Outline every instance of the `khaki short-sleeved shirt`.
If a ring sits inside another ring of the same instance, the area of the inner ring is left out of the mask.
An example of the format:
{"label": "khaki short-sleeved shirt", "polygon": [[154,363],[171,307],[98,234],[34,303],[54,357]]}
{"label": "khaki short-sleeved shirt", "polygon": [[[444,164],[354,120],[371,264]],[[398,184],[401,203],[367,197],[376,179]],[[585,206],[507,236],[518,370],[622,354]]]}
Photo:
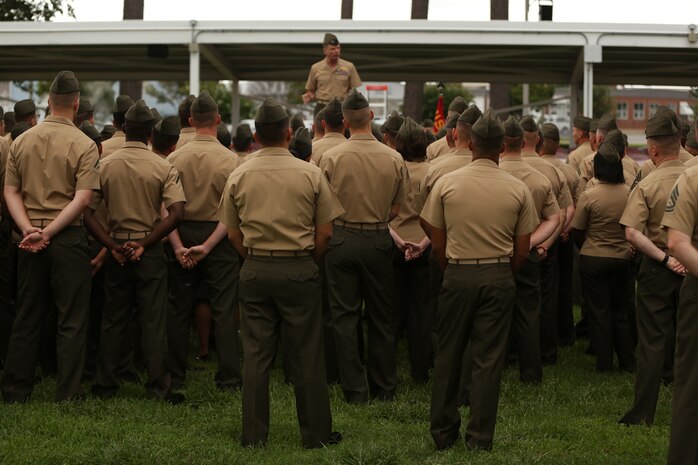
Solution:
{"label": "khaki short-sleeved shirt", "polygon": [[694,159],[694,156],[687,151],[686,152],[685,148],[681,147],[679,151],[679,160],[684,163],[686,163]]}
{"label": "khaki short-sleeved shirt", "polygon": [[409,188],[404,161],[399,153],[378,141],[371,134],[355,134],[344,143],[325,152],[320,164],[320,168],[329,181],[345,211],[338,219],[352,223],[387,223],[392,205],[403,205]]}
{"label": "khaki short-sleeved shirt", "polygon": [[451,151],[451,147],[448,144],[447,139],[445,136],[432,143],[427,147],[427,158],[430,162],[446,154]]}
{"label": "khaki short-sleeved shirt", "polygon": [[[633,175],[633,173],[625,170],[623,170],[624,184],[632,189],[634,185],[636,185],[635,181],[638,175]],[[592,177],[584,186],[584,190],[587,190],[600,184],[599,180],[595,177]]]}
{"label": "khaki short-sleeved shirt", "polygon": [[161,206],[164,202],[166,209],[176,202],[182,202],[186,200],[177,170],[167,161],[152,152],[142,142],[130,141],[125,143],[124,147],[102,160],[100,172],[101,192],[94,196],[90,208],[96,210],[103,201],[108,213],[108,226],[111,231],[137,232],[150,232],[160,222]]}
{"label": "khaki short-sleeved shirt", "polygon": [[593,168],[593,161],[596,151],[592,152],[583,159],[580,165],[580,177],[584,185],[590,181],[594,177]]}
{"label": "khaki short-sleeved shirt", "polygon": [[312,142],[312,149],[311,160],[315,165],[320,166],[320,162],[326,151],[339,145],[347,141],[343,134],[332,132],[328,132],[321,138]]}
{"label": "khaki short-sleeved shirt", "polygon": [[673,187],[666,205],[664,216],[662,222],[662,227],[674,229],[691,237],[692,247],[698,247],[698,167],[691,167],[686,170],[678,179]]}
{"label": "khaki short-sleeved shirt", "polygon": [[77,190],[99,190],[99,156],[97,147],[94,142],[82,133],[69,119],[56,116],[49,116],[41,123],[22,134],[11,146],[5,173],[5,185],[14,187],[21,191],[29,220],[54,219],[74,198]]}
{"label": "khaki short-sleeved shirt", "polygon": [[245,162],[250,160],[251,159],[255,156],[256,152],[239,152],[234,150],[230,152],[233,153],[237,158],[237,166],[239,166]]}
{"label": "khaki short-sleeved shirt", "polygon": [[465,167],[444,176],[436,183],[421,214],[422,218],[431,225],[437,228],[447,230],[446,257],[450,259],[480,259],[512,256],[514,237],[531,233],[539,223],[531,195],[525,184],[501,169],[492,160],[478,159]]}
{"label": "khaki short-sleeved shirt", "polygon": [[218,219],[230,228],[239,228],[244,237],[243,245],[248,248],[267,250],[300,251],[314,249],[314,225],[330,223],[344,212],[342,206],[318,167],[294,157],[288,150],[281,148],[264,148],[256,152],[255,157],[233,171],[227,182],[220,204]]}
{"label": "khaki short-sleeved shirt", "polygon": [[184,147],[173,152],[167,159],[178,171],[187,203],[185,207],[184,220],[189,221],[216,221],[219,203],[228,177],[238,164],[237,156],[220,144],[215,136],[197,135]]}
{"label": "khaki short-sleeved shirt", "polygon": [[553,192],[552,184],[544,175],[536,170],[523,160],[521,156],[506,156],[500,160],[499,167],[524,183],[531,193],[538,219],[546,219],[558,214],[560,210]]}
{"label": "khaki short-sleeved shirt", "polygon": [[437,165],[448,159],[452,156],[457,153],[460,155],[464,155],[469,156],[472,160],[472,152],[468,147],[457,148],[453,147],[448,149],[450,150],[437,158],[432,159],[432,160],[428,162],[432,165]]}
{"label": "khaki short-sleeved shirt", "polygon": [[305,87],[307,91],[314,91],[316,100],[324,103],[329,102],[334,96],[344,99],[352,88],[360,86],[362,82],[356,69],[353,63],[339,58],[336,66],[330,66],[325,59],[322,60],[312,65]]}
{"label": "khaki short-sleeved shirt", "polygon": [[[10,150],[10,144],[6,142],[4,138],[0,138],[0,185],[4,185],[6,168]],[[4,197],[0,196],[0,204],[4,204]]]}
{"label": "khaki short-sleeved shirt", "polygon": [[684,165],[688,168],[695,166],[698,166],[698,156],[684,163]]}
{"label": "khaki short-sleeved shirt", "polygon": [[574,204],[576,205],[579,197],[583,191],[583,187],[581,179],[573,167],[565,163],[553,155],[545,155],[540,158],[550,163],[560,171],[564,176]]}
{"label": "khaki short-sleeved shirt", "polygon": [[624,171],[630,173],[634,179],[640,170],[640,165],[633,159],[626,154],[621,160],[622,162]]}
{"label": "khaki short-sleeved shirt", "polygon": [[668,198],[676,181],[687,168],[678,160],[670,160],[662,163],[656,168],[632,190],[622,217],[620,223],[625,226],[633,228],[643,233],[660,249],[666,248],[666,233],[661,227],[661,223]]}
{"label": "khaki short-sleeved shirt", "polygon": [[589,141],[583,143],[573,151],[569,153],[567,160],[567,164],[573,168],[574,168],[579,176],[580,173],[581,164],[584,158],[593,153],[593,149],[592,149]]}
{"label": "khaki short-sleeved shirt", "polygon": [[193,140],[196,135],[196,129],[192,127],[185,127],[180,130],[180,135],[178,141],[176,145],[175,150],[177,150],[181,148],[192,140]]}
{"label": "khaki short-sleeved shirt", "polygon": [[426,161],[416,162],[407,161],[405,162],[409,175],[411,187],[407,200],[401,207],[399,214],[389,225],[393,228],[403,240],[418,243],[426,236],[419,223],[419,210],[415,207],[420,195],[422,180],[430,166]]}
{"label": "khaki short-sleeved shirt", "polygon": [[107,140],[102,142],[102,151],[101,158],[103,158],[118,150],[122,148],[126,141],[125,138],[125,134],[122,130],[118,130]]}
{"label": "khaki short-sleeved shirt", "polygon": [[630,259],[630,246],[626,240],[624,231],[620,224],[620,220],[628,200],[629,188],[624,184],[616,184],[600,183],[599,185],[587,190],[581,196],[572,223],[574,229],[587,231],[586,239],[580,252],[581,255],[612,258]]}
{"label": "khaki short-sleeved shirt", "polygon": [[573,204],[573,199],[564,174],[558,169],[551,164],[540,157],[534,152],[523,152],[521,158],[535,169],[545,175],[551,183],[558,205],[560,209],[565,209]]}
{"label": "khaki short-sleeved shirt", "polygon": [[460,148],[454,150],[452,153],[431,163],[422,181],[422,188],[418,197],[416,198],[415,205],[420,211],[426,202],[431,191],[437,180],[449,173],[466,166],[472,162],[472,152],[468,149]]}

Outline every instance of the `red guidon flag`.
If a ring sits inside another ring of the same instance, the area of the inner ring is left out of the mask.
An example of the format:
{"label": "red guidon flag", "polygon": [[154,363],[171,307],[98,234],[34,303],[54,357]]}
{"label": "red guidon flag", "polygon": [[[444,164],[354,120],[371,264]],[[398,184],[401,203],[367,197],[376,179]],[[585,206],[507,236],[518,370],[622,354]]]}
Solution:
{"label": "red guidon flag", "polygon": [[443,95],[439,95],[435,112],[434,119],[434,125],[433,132],[436,133],[445,125],[444,107],[443,100]]}

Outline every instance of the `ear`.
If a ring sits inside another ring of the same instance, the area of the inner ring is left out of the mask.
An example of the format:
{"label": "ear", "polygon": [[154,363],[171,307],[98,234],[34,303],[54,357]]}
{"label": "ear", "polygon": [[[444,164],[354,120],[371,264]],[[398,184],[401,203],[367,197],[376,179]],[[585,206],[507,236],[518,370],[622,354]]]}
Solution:
{"label": "ear", "polygon": [[372,121],[374,118],[374,113],[371,109],[370,114],[370,120]]}
{"label": "ear", "polygon": [[191,116],[188,118],[188,122],[191,128],[192,126],[193,128],[193,118]]}
{"label": "ear", "polygon": [[293,135],[293,131],[290,127],[288,128],[287,129],[286,142],[290,142],[291,139]]}
{"label": "ear", "polygon": [[323,121],[322,119],[321,124],[323,131],[327,130],[326,129],[326,124],[324,120]]}
{"label": "ear", "polygon": [[218,113],[216,117],[216,126],[217,126],[221,123],[222,119],[220,114]]}
{"label": "ear", "polygon": [[255,142],[259,144],[260,143],[257,133],[255,132],[253,136],[253,137],[255,141]]}
{"label": "ear", "polygon": [[524,149],[527,145],[525,139],[523,139],[521,148]]}
{"label": "ear", "polygon": [[472,153],[473,149],[473,143],[471,139],[468,144],[469,149]]}
{"label": "ear", "polygon": [[451,131],[451,136],[454,141],[457,141],[458,139],[458,132],[456,128],[453,128],[449,131]]}

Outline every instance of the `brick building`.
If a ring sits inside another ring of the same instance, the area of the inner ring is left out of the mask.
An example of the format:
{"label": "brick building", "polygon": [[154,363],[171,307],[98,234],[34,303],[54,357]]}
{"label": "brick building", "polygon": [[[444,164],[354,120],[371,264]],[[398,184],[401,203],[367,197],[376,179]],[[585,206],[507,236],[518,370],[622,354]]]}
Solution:
{"label": "brick building", "polygon": [[631,133],[644,130],[648,119],[653,115],[658,105],[664,105],[677,112],[682,120],[689,122],[693,120],[693,106],[698,103],[698,99],[692,98],[688,90],[682,90],[644,87],[625,87],[619,86],[611,89],[611,96],[619,129],[626,132]]}

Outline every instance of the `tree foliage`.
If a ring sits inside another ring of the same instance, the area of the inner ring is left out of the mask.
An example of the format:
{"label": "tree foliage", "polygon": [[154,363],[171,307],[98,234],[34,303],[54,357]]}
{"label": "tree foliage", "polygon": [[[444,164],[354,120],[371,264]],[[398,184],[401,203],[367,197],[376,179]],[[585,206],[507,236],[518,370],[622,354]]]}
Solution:
{"label": "tree foliage", "polygon": [[597,119],[608,113],[615,111],[612,106],[611,89],[607,86],[593,86],[593,115],[592,117]]}
{"label": "tree foliage", "polygon": [[50,21],[57,15],[62,14],[66,14],[71,17],[76,18],[72,4],[72,0],[3,0],[0,3],[0,21]]}
{"label": "tree foliage", "polygon": [[[554,95],[555,86],[551,84],[529,84],[529,102],[532,103],[550,100]],[[511,106],[522,105],[523,103],[523,84],[513,84],[510,89],[510,102]],[[533,108],[541,109],[543,107],[534,105]]]}
{"label": "tree foliage", "polygon": [[[163,81],[158,88],[151,83],[145,86],[145,93],[157,99],[157,103],[167,103],[177,106],[189,93],[189,82]],[[207,90],[218,104],[220,113],[223,121],[227,122],[231,120],[232,104],[232,95],[230,87],[223,83],[216,81],[201,81],[201,90]],[[240,115],[241,119],[253,118],[256,107],[251,99],[240,96]]]}
{"label": "tree foliage", "polygon": [[[439,91],[436,85],[425,85],[424,90],[424,96],[421,116],[422,120],[429,119],[433,119],[434,117],[439,95]],[[466,102],[470,103],[474,100],[472,94],[460,84],[448,83],[443,90],[444,112],[444,116],[446,115],[449,105],[454,98],[460,95]]]}

